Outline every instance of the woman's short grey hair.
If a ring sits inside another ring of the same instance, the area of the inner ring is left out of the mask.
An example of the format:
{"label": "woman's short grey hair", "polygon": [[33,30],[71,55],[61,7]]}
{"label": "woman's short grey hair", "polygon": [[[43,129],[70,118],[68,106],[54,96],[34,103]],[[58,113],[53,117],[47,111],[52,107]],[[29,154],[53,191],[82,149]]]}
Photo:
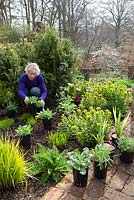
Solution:
{"label": "woman's short grey hair", "polygon": [[25,69],[26,74],[28,74],[29,71],[31,71],[35,70],[37,73],[38,76],[40,74],[40,70],[39,66],[35,63],[28,63]]}

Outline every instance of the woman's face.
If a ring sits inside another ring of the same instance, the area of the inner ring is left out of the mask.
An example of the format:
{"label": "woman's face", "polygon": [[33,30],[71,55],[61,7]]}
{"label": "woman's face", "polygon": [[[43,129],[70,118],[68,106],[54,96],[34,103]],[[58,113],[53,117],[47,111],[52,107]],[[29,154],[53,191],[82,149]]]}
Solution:
{"label": "woman's face", "polygon": [[27,75],[29,79],[29,80],[33,80],[37,75],[37,71],[35,70],[29,70],[27,74]]}

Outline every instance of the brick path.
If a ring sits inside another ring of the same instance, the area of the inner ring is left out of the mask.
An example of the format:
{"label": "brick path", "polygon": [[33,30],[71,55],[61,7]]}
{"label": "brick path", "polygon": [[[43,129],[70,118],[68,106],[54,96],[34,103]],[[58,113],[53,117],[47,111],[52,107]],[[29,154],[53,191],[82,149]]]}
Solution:
{"label": "brick path", "polygon": [[[72,174],[67,174],[56,186],[51,188],[40,200],[134,200],[134,163],[132,164],[121,164],[118,156],[114,158],[115,161],[113,166],[112,167],[108,169],[107,177],[105,181],[103,180],[99,180],[93,177],[93,171],[91,168],[89,171],[88,183],[86,187],[82,188],[79,188],[73,185],[73,181]],[[134,135],[134,121],[131,121],[130,126],[126,129],[126,133],[130,135]]]}

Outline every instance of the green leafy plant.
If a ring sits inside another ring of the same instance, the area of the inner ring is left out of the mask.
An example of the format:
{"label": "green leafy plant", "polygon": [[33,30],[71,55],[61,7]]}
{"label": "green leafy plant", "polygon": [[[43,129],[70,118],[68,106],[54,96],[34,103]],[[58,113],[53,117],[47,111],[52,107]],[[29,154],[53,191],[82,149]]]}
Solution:
{"label": "green leafy plant", "polygon": [[29,99],[28,103],[31,104],[33,104],[37,105],[38,100],[39,102],[39,97],[34,96],[30,96]]}
{"label": "green leafy plant", "polygon": [[29,113],[25,113],[19,117],[19,120],[22,122],[26,122],[33,116]]}
{"label": "green leafy plant", "polygon": [[29,113],[25,113],[19,117],[19,119],[21,122],[25,122],[27,124],[32,126],[36,123],[36,119]]}
{"label": "green leafy plant", "polygon": [[134,138],[127,136],[121,136],[118,140],[118,144],[119,148],[121,151],[122,152],[126,151],[127,152],[134,152]]}
{"label": "green leafy plant", "polygon": [[122,136],[123,132],[125,129],[127,125],[129,119],[130,113],[128,113],[128,114],[121,123],[121,119],[122,115],[120,111],[119,112],[117,117],[117,115],[116,108],[113,108],[113,112],[115,125],[113,126],[115,126],[115,130],[117,137],[118,138]]}
{"label": "green leafy plant", "polygon": [[31,134],[31,133],[33,129],[31,126],[32,125],[23,125],[25,126],[19,125],[18,129],[16,129],[16,131],[18,135],[18,136],[22,137],[20,136],[25,136]]}
{"label": "green leafy plant", "polygon": [[36,106],[39,107],[43,107],[43,102],[40,100],[39,99],[36,103]]}
{"label": "green leafy plant", "polygon": [[70,167],[75,169],[79,171],[80,173],[80,174],[84,175],[86,174],[86,170],[87,168],[92,166],[92,164],[91,159],[92,155],[89,149],[86,146],[86,149],[85,147],[81,153],[79,150],[80,149],[75,149],[74,151],[70,152],[67,153],[68,157],[69,158],[68,163]]}
{"label": "green leafy plant", "polygon": [[56,182],[60,180],[60,179],[65,173],[69,171],[69,169],[66,158],[68,157],[63,154],[64,153],[59,153],[58,149],[54,145],[52,149],[46,149],[40,144],[38,144],[39,150],[39,152],[34,154],[33,157],[35,159],[35,163],[34,161],[32,168],[33,175],[41,175],[41,182],[47,182],[48,180],[52,180]]}
{"label": "green leafy plant", "polygon": [[27,124],[32,126],[36,124],[36,119],[32,116],[27,120]]}
{"label": "green leafy plant", "polygon": [[50,132],[48,136],[49,140],[51,144],[51,145],[55,145],[56,147],[60,148],[66,145],[67,139],[67,137],[65,133],[61,133],[57,132],[54,133]]}
{"label": "green leafy plant", "polygon": [[73,112],[76,108],[77,106],[74,104],[72,99],[71,96],[69,96],[69,95],[65,97],[60,100],[58,107],[59,111],[63,112],[65,114],[69,114]]}
{"label": "green leafy plant", "polygon": [[16,111],[17,110],[17,106],[15,102],[12,102],[10,101],[7,107],[9,111],[10,110],[15,110]]}
{"label": "green leafy plant", "polygon": [[48,119],[52,119],[52,118],[54,114],[52,111],[53,110],[51,110],[47,108],[47,109],[42,111],[36,114],[38,115],[34,116],[38,119],[43,119],[47,118]]}
{"label": "green leafy plant", "polygon": [[94,137],[98,144],[104,144],[105,135],[106,137],[109,131],[110,127],[110,126],[107,120],[104,119],[104,121],[102,121],[99,128],[98,129],[98,133],[91,136],[93,136]]}
{"label": "green leafy plant", "polygon": [[21,182],[26,181],[27,177],[30,176],[30,166],[27,161],[25,161],[24,157],[24,153],[20,151],[19,146],[19,144],[14,141],[12,141],[8,138],[1,138],[0,141],[0,180],[0,188],[3,189],[8,189],[14,187]]}
{"label": "green leafy plant", "polygon": [[[81,122],[81,127],[76,133],[78,141],[83,147],[87,147],[86,146],[91,148],[95,147],[96,144],[103,141],[103,139],[108,133],[108,131],[111,126],[111,112],[108,110],[102,110],[102,109],[98,107],[97,108],[89,107],[91,108],[87,111],[88,110],[84,110],[84,112],[79,112],[78,118],[80,118]],[[104,123],[105,121],[105,125]]]}
{"label": "green leafy plant", "polygon": [[8,118],[1,120],[0,123],[0,129],[2,129],[4,131],[11,129],[10,128],[14,123],[14,119]]}
{"label": "green leafy plant", "polygon": [[[75,70],[76,56],[75,52],[72,46],[71,40],[70,40],[66,38],[60,38],[54,29],[47,27],[46,26],[45,35],[44,33],[40,33],[35,35],[34,44],[34,48],[33,57],[37,63],[41,66],[41,71],[44,72],[44,76],[46,77],[46,80],[48,92],[48,97],[54,98],[56,93],[60,90],[57,88],[57,84],[54,84],[58,82],[59,87],[64,86],[67,82],[71,80],[74,70]],[[60,66],[61,61],[65,63],[65,66],[63,70],[61,70],[61,64]],[[44,70],[44,65],[45,67],[45,73]]]}
{"label": "green leafy plant", "polygon": [[111,166],[113,162],[113,161],[110,157],[111,149],[107,146],[104,144],[97,144],[94,149],[91,150],[91,152],[93,156],[94,161],[95,161],[97,162],[100,169],[102,169],[104,166],[105,168],[110,165]]}

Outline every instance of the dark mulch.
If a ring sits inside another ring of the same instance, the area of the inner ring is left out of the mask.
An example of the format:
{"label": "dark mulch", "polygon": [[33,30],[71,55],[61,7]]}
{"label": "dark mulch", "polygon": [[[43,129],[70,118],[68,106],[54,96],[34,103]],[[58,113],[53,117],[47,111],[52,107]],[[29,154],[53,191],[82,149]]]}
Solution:
{"label": "dark mulch", "polygon": [[[35,179],[29,179],[27,189],[25,183],[21,183],[17,188],[8,190],[0,190],[0,200],[36,200],[40,199],[50,187],[56,184],[49,181],[49,182],[42,184],[37,180]],[[26,153],[26,159],[30,161],[33,160],[32,156],[34,152],[37,152],[38,146],[37,144],[39,143],[44,145],[45,147],[49,147],[48,138],[47,140],[48,132],[48,131],[44,129],[44,127],[42,121],[38,121],[34,126],[33,128],[33,132],[31,136],[32,145],[30,150]],[[27,112],[27,108],[24,107],[18,112],[16,117],[15,119],[15,123],[11,130],[10,129],[9,133],[13,139],[17,139],[15,135],[15,130],[18,126],[19,124],[18,117],[24,113]],[[53,123],[52,130],[53,132],[56,131],[58,122],[60,121],[60,114],[58,113],[56,113],[53,119]],[[70,141],[66,146],[66,148],[68,151],[73,150],[73,149],[78,147],[78,145],[76,141]],[[0,119],[2,119],[6,117],[7,110],[0,110]],[[56,108],[54,106],[50,109],[53,109],[53,111],[56,111]]]}

